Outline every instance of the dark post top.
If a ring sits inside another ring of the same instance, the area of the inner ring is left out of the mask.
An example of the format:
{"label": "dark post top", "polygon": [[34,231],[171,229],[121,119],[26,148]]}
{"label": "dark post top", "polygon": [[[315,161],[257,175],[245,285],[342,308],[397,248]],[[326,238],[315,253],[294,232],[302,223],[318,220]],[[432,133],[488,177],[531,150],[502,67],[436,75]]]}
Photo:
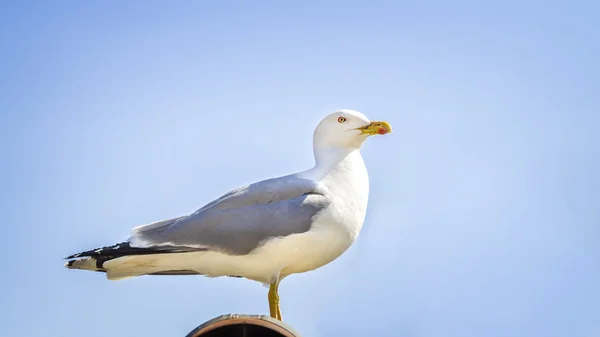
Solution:
{"label": "dark post top", "polygon": [[251,315],[227,314],[212,319],[202,324],[190,332],[186,337],[302,337],[285,323],[267,316],[261,315]]}

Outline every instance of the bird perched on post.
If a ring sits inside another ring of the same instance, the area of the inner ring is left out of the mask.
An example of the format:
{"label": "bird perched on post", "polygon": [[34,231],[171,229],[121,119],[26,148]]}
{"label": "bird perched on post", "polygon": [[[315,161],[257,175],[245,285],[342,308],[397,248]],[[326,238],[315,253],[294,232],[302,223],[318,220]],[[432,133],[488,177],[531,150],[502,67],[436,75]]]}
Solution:
{"label": "bird perched on post", "polygon": [[257,182],[231,191],[204,206],[191,214],[136,227],[125,242],[68,256],[67,268],[105,272],[109,281],[145,275],[203,275],[211,277],[236,276],[260,282],[269,286],[268,300],[271,316],[281,320],[278,289],[281,280],[292,274],[311,271],[335,260],[351,246],[362,228],[367,208],[369,189],[368,174],[360,152],[361,146],[369,136],[391,133],[391,126],[386,122],[372,122],[360,112],[349,110],[339,110],[323,118],[313,133],[314,167],[301,172]]}

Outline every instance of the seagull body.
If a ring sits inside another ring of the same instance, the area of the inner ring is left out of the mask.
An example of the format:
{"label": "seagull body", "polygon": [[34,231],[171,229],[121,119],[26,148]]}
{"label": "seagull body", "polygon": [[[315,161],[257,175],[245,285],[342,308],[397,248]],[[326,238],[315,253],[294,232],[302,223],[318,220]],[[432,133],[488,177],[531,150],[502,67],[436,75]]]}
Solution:
{"label": "seagull body", "polygon": [[289,275],[314,270],[336,259],[350,247],[359,235],[366,215],[369,191],[368,174],[359,148],[370,135],[391,133],[391,128],[387,122],[371,122],[361,113],[350,110],[339,110],[325,117],[316,128],[313,137],[314,167],[306,171],[262,181],[235,189],[188,215],[136,227],[129,239],[121,243],[69,256],[66,268],[105,272],[108,279],[115,280],[144,275],[187,275],[200,274],[208,277],[235,276],[257,281],[270,286],[269,297],[271,316],[281,319],[277,290],[280,281]]}

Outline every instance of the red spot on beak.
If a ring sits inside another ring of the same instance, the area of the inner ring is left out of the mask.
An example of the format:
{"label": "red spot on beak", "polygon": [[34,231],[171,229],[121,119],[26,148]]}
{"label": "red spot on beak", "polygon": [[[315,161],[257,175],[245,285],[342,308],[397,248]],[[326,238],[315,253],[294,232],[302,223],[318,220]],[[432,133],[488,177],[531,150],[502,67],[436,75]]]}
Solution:
{"label": "red spot on beak", "polygon": [[379,130],[377,131],[379,135],[383,135],[389,132],[385,129],[386,128],[381,127],[377,129]]}

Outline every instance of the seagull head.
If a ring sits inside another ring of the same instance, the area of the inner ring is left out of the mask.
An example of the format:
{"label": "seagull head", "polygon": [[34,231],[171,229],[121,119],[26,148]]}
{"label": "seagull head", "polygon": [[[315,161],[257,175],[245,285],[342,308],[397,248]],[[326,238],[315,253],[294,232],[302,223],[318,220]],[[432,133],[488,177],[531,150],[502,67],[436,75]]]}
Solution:
{"label": "seagull head", "polygon": [[315,149],[332,149],[336,148],[359,149],[368,137],[375,135],[384,135],[393,131],[389,123],[384,121],[371,121],[363,114],[357,111],[349,110],[339,110],[328,115],[320,121],[314,132],[313,139],[313,145]]}

